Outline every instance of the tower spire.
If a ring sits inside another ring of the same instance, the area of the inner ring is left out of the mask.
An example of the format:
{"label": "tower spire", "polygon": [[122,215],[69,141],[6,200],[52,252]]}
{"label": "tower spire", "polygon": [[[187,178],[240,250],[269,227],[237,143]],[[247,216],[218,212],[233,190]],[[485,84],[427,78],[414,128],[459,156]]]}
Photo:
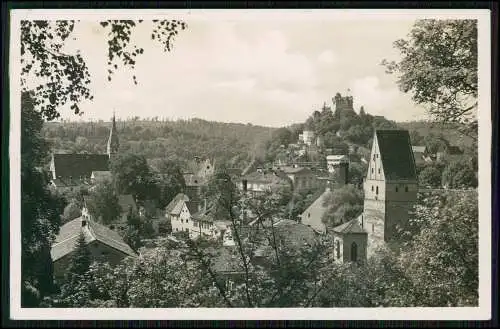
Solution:
{"label": "tower spire", "polygon": [[107,144],[107,153],[110,158],[118,153],[119,145],[118,133],[117,132],[115,116],[115,112],[113,109],[112,126],[110,130],[110,133]]}

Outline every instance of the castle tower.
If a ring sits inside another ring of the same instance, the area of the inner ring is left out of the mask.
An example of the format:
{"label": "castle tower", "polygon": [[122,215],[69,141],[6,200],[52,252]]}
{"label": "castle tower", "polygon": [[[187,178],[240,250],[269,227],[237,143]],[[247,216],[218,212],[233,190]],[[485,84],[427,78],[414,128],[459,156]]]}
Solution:
{"label": "castle tower", "polygon": [[369,248],[372,249],[381,243],[390,242],[394,236],[397,224],[404,224],[408,221],[410,208],[416,203],[418,187],[415,162],[411,146],[409,133],[405,130],[377,130],[374,134],[373,142],[368,170],[364,183],[364,190],[365,198],[364,202],[363,227],[368,234],[368,240]]}
{"label": "castle tower", "polygon": [[112,123],[112,127],[111,128],[110,133],[107,144],[107,153],[110,158],[114,156],[118,153],[119,147],[119,142],[118,135],[116,127],[115,114],[113,113]]}

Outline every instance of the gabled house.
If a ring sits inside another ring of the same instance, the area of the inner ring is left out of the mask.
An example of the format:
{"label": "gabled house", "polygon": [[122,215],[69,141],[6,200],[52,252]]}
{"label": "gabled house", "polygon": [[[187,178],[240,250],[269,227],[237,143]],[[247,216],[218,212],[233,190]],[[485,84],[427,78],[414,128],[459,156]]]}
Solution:
{"label": "gabled house", "polygon": [[199,211],[199,203],[190,201],[190,198],[186,195],[180,192],[167,206],[165,210],[165,216],[167,220],[170,220],[172,229],[172,233],[181,232],[185,232],[191,236],[192,236],[194,228],[192,220],[192,215]]}
{"label": "gabled house", "polygon": [[416,165],[421,165],[427,162],[431,161],[430,155],[429,157],[428,151],[426,146],[412,146],[412,149]]}
{"label": "gabled house", "polygon": [[321,234],[326,233],[326,225],[321,221],[328,208],[325,204],[325,202],[332,193],[330,188],[326,188],[324,192],[300,215],[301,223],[312,228],[315,231]]}
{"label": "gabled house", "polygon": [[304,167],[297,167],[293,166],[291,167],[287,166],[285,167],[280,167],[279,170],[283,172],[290,180],[292,182],[293,188],[296,191],[311,189],[316,189],[321,184],[317,181],[316,176],[312,170],[308,168]]}
{"label": "gabled house", "polygon": [[51,249],[51,256],[54,268],[54,275],[57,279],[63,277],[68,267],[71,257],[81,233],[84,235],[86,244],[91,254],[91,260],[96,261],[108,262],[112,265],[118,264],[124,257],[137,257],[136,252],[127,244],[123,240],[119,234],[110,229],[87,218],[82,216],[62,225]]}
{"label": "gabled house", "polygon": [[68,180],[81,181],[90,180],[93,171],[109,171],[109,156],[106,154],[52,154],[52,157],[50,165],[50,169],[53,180],[59,179],[64,180]]}
{"label": "gabled house", "polygon": [[272,170],[258,169],[257,171],[246,175],[241,178],[241,184],[238,184],[238,188],[243,192],[252,194],[256,195],[265,193],[267,191],[273,191],[280,188],[285,187],[293,188],[292,181],[283,172],[276,170]]}

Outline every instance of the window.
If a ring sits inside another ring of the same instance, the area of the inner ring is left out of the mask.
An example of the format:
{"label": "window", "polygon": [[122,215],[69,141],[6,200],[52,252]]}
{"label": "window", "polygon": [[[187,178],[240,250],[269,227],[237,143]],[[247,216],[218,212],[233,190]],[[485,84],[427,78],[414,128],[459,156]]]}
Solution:
{"label": "window", "polygon": [[408,192],[408,186],[405,187],[405,192]]}
{"label": "window", "polygon": [[372,234],[374,231],[374,224],[372,222]]}
{"label": "window", "polygon": [[371,172],[373,175],[374,171],[374,168],[371,168]]}
{"label": "window", "polygon": [[340,242],[338,239],[336,242],[336,249],[337,259],[340,259]]}
{"label": "window", "polygon": [[176,232],[178,232],[178,228],[176,228]]}
{"label": "window", "polygon": [[187,228],[184,230],[189,233],[189,229]]}
{"label": "window", "polygon": [[374,189],[374,186],[371,186],[371,190],[373,193]]}
{"label": "window", "polygon": [[308,218],[310,218],[310,213],[308,213]]}
{"label": "window", "polygon": [[382,173],[381,172],[381,169],[379,167],[378,169],[378,174]]}
{"label": "window", "polygon": [[186,219],[186,223],[188,223],[188,219]]}
{"label": "window", "polygon": [[376,187],[376,193],[378,196],[379,193],[379,189],[377,185]]}
{"label": "window", "polygon": [[374,161],[376,157],[376,156],[374,153],[373,158]]}
{"label": "window", "polygon": [[396,186],[395,191],[398,192],[398,187],[397,188]]}
{"label": "window", "polygon": [[356,262],[357,260],[357,245],[354,241],[351,246],[351,261]]}
{"label": "window", "polygon": [[184,222],[182,218],[181,221],[182,224]]}

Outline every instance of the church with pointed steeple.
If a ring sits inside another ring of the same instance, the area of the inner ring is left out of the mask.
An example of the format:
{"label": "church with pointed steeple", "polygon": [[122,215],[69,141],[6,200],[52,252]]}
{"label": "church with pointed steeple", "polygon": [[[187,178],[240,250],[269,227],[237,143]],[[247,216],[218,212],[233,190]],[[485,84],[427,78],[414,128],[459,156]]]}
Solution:
{"label": "church with pointed steeple", "polygon": [[82,185],[89,184],[96,176],[100,176],[104,173],[109,173],[110,167],[110,160],[118,154],[119,148],[119,143],[118,134],[116,126],[115,114],[113,114],[112,122],[109,137],[107,143],[107,150],[106,154],[91,154],[87,153],[81,154],[53,153],[50,165],[51,176],[51,185],[59,190],[72,190]]}
{"label": "church with pointed steeple", "polygon": [[118,135],[116,127],[115,115],[113,112],[112,125],[107,144],[107,153],[110,159],[116,156],[118,152],[119,148],[119,142]]}

